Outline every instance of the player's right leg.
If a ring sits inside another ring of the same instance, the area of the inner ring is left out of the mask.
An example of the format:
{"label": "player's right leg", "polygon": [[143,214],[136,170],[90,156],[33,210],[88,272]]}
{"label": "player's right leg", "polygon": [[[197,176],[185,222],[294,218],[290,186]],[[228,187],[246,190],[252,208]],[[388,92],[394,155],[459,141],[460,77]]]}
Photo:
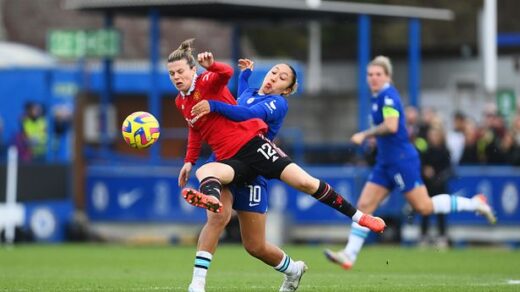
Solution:
{"label": "player's right leg", "polygon": [[[367,227],[364,227],[353,221],[347,243],[344,249],[339,251],[325,250],[324,253],[329,260],[347,270],[352,268],[359,254],[370,231]],[[370,214],[376,210],[380,203],[388,194],[388,189],[378,184],[371,182],[367,182],[364,187],[358,202],[358,208],[363,212]]]}
{"label": "player's right leg", "polygon": [[188,188],[184,188],[182,191],[183,198],[190,204],[197,207],[203,208],[216,213],[221,212],[222,208],[222,204],[220,200],[222,186],[230,183],[234,175],[234,170],[230,166],[216,162],[211,162],[202,166],[197,170],[196,175],[200,183],[199,190]]}
{"label": "player's right leg", "polygon": [[189,292],[204,292],[205,290],[206,276],[212,260],[213,255],[217,248],[219,239],[224,229],[230,220],[232,209],[232,196],[227,187],[222,190],[221,198],[223,205],[222,212],[216,213],[208,211],[207,214],[207,221],[200,233],[198,241],[197,251],[194,264],[192,280],[188,289]]}
{"label": "player's right leg", "polygon": [[248,253],[274,268],[276,270],[284,274],[284,280],[279,290],[280,292],[295,291],[298,289],[301,279],[307,269],[306,264],[302,261],[294,261],[282,250],[278,247],[267,242],[265,238],[265,227],[266,215],[259,213],[240,211],[238,213],[240,224],[242,240],[244,247]]}

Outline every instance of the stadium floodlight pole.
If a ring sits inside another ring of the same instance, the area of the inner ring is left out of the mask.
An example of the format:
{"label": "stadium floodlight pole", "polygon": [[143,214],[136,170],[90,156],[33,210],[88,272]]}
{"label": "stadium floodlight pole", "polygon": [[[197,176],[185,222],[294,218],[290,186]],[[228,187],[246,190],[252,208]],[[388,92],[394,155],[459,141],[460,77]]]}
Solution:
{"label": "stadium floodlight pole", "polygon": [[[18,149],[14,146],[10,146],[8,150],[7,180],[6,181],[6,208],[10,214],[12,209],[13,211],[16,207],[17,187],[17,182],[18,160]],[[8,215],[5,228],[5,239],[8,244],[12,244],[15,239],[15,220]]]}

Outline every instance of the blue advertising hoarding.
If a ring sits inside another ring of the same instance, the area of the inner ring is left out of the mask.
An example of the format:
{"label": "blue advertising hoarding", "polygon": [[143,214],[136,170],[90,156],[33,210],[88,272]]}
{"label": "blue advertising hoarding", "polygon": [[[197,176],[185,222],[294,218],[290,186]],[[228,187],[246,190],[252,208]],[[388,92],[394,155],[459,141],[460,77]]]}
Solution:
{"label": "blue advertising hoarding", "polygon": [[[180,189],[177,185],[177,175],[180,168],[174,167],[108,166],[90,166],[87,172],[87,210],[90,219],[94,221],[130,221],[203,223],[205,219],[205,210],[189,206],[180,195]],[[512,167],[482,168],[461,168],[457,169],[457,176],[451,180],[449,186],[451,193],[468,197],[478,193],[484,193],[496,211],[500,224],[520,224],[518,190],[520,186],[520,170]],[[296,224],[339,224],[349,221],[343,215],[327,206],[320,203],[310,196],[296,190],[277,180],[271,180],[269,184],[269,211],[281,211]],[[340,193],[352,202],[356,202],[369,172],[368,168],[340,167],[310,167],[306,169],[312,174],[328,182]],[[401,217],[405,201],[402,193],[394,192],[381,205],[376,214],[383,216]],[[470,213],[450,214],[450,224],[486,224],[485,220]],[[188,184],[197,188],[198,183],[192,178]]]}

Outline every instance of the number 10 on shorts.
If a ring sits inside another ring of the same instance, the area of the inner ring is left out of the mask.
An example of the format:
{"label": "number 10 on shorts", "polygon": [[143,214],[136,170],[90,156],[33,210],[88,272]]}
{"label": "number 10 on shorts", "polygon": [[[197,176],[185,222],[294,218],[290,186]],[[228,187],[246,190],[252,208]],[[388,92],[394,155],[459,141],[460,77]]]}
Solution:
{"label": "number 10 on shorts", "polygon": [[248,185],[248,187],[250,191],[249,198],[249,202],[250,200],[249,206],[254,206],[259,205],[259,204],[261,200],[261,187],[257,185]]}

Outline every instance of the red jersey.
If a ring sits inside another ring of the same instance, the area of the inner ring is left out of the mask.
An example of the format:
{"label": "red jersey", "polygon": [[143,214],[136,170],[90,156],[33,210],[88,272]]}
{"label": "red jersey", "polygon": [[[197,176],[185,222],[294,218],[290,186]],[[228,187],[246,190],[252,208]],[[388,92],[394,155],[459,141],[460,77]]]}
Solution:
{"label": "red jersey", "polygon": [[194,164],[199,157],[202,141],[207,142],[216,156],[217,161],[227,159],[233,156],[248,142],[255,136],[259,134],[264,134],[267,130],[267,125],[260,119],[256,118],[241,122],[235,122],[230,120],[219,114],[211,112],[196,120],[191,113],[192,107],[202,100],[216,100],[236,105],[236,101],[227,87],[227,83],[233,74],[233,70],[230,66],[223,63],[215,62],[207,70],[207,71],[196,77],[192,86],[186,95],[179,93],[175,100],[176,106],[183,115],[188,124],[189,129],[187,150],[185,158],[185,162],[190,162]]}

